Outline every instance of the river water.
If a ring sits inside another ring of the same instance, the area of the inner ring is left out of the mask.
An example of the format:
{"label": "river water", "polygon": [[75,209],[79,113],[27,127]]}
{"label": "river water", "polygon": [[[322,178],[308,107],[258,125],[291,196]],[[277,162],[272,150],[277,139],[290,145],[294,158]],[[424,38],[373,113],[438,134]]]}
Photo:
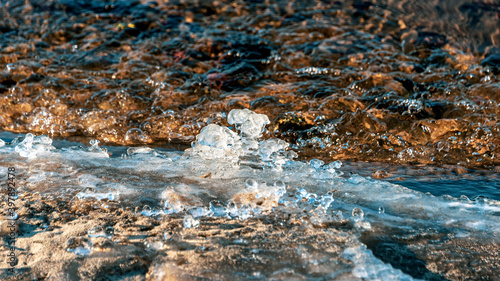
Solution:
{"label": "river water", "polygon": [[7,221],[16,221],[16,273],[9,272],[7,261],[0,265],[1,280],[268,280],[496,280],[500,271],[499,245],[500,219],[500,106],[500,4],[494,0],[372,1],[28,1],[1,1],[0,6],[0,169],[6,180],[10,166],[16,170],[16,218],[7,212],[8,200],[2,201],[2,235],[8,235]]}

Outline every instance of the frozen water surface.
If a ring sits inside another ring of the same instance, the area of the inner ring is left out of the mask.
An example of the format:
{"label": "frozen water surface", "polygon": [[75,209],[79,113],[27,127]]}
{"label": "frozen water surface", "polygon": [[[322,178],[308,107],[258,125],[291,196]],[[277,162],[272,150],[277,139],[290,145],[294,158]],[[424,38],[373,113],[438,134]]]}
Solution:
{"label": "frozen water surface", "polygon": [[[31,236],[42,238],[45,232],[57,236],[68,235],[67,241],[56,246],[65,251],[65,259],[111,257],[135,256],[143,247],[147,254],[141,254],[150,277],[157,280],[172,275],[181,278],[354,280],[408,280],[417,279],[440,280],[452,272],[472,278],[485,278],[497,272],[500,258],[491,254],[500,248],[500,201],[485,197],[471,199],[467,197],[435,196],[410,189],[394,183],[342,172],[342,165],[339,161],[328,163],[315,159],[306,162],[294,160],[295,155],[286,142],[277,139],[259,140],[260,134],[268,122],[267,117],[245,110],[233,110],[227,116],[239,132],[220,125],[209,125],[202,129],[191,148],[182,153],[143,147],[128,148],[120,157],[109,157],[109,152],[93,140],[90,146],[53,147],[51,138],[29,134],[21,138],[9,139],[0,149],[1,166],[16,166],[19,197],[26,198],[25,206],[36,209],[37,199],[68,205],[69,213],[55,207],[48,207],[52,212],[34,214],[20,205],[20,216],[27,219],[18,243],[27,246],[19,260],[34,263],[27,255],[34,246],[28,242]],[[75,225],[81,224],[85,231],[57,230],[57,221],[73,217]],[[92,210],[107,213],[116,218],[93,223]],[[43,221],[43,231],[35,226]]]}

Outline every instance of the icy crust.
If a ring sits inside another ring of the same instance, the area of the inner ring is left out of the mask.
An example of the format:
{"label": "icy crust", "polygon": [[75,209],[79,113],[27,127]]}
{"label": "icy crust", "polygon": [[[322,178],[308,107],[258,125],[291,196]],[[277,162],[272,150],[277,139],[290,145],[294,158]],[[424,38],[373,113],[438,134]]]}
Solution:
{"label": "icy crust", "polygon": [[[359,239],[363,235],[380,232],[386,229],[404,229],[418,234],[425,230],[433,229],[439,233],[449,233],[461,239],[472,238],[487,241],[498,241],[500,230],[500,203],[486,198],[473,201],[466,198],[436,197],[407,189],[401,186],[356,175],[345,177],[340,170],[342,163],[338,161],[330,163],[315,159],[308,162],[292,160],[295,155],[284,141],[275,139],[263,140],[258,139],[267,121],[258,115],[243,111],[233,110],[229,115],[233,123],[242,130],[239,135],[228,128],[216,125],[209,125],[202,130],[192,148],[182,154],[161,152],[145,147],[129,148],[126,154],[113,158],[94,140],[89,147],[74,147],[57,150],[52,147],[50,138],[29,135],[0,147],[0,161],[5,162],[13,156],[19,155],[18,170],[25,171],[27,180],[21,184],[19,192],[43,192],[47,194],[58,194],[62,197],[72,196],[71,200],[77,202],[90,202],[108,208],[117,204],[135,209],[137,214],[148,218],[181,217],[183,229],[202,229],[207,221],[216,219],[235,220],[241,223],[250,219],[263,219],[277,217],[290,217],[304,227],[329,230],[331,226],[340,225],[352,227],[344,234],[349,242],[338,247],[340,258],[350,261],[354,264],[354,268],[344,267],[354,277],[372,280],[412,280],[409,276],[376,258]],[[72,243],[68,251],[77,255],[92,255],[92,243]],[[244,148],[243,141],[251,141],[257,144],[256,148]],[[161,243],[153,247],[158,250],[163,247]]]}
{"label": "icy crust", "polygon": [[389,265],[384,263],[375,257],[371,251],[366,249],[366,245],[357,245],[359,246],[350,247],[344,250],[343,257],[351,261],[356,265],[352,272],[353,275],[363,280],[384,281],[396,280],[401,281],[405,281],[414,280],[414,279]]}
{"label": "icy crust", "polygon": [[53,140],[46,136],[35,136],[29,133],[25,135],[24,139],[20,140],[21,139],[16,139],[13,144],[15,144],[15,151],[21,156],[29,159],[33,159],[38,155],[51,150],[55,148],[51,145]]}

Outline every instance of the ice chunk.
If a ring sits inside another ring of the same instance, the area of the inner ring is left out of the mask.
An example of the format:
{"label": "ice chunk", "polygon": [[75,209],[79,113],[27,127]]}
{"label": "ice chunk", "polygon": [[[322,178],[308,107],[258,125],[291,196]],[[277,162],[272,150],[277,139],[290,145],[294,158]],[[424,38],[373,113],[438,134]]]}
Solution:
{"label": "ice chunk", "polygon": [[110,158],[109,157],[109,153],[108,155],[107,150],[108,149],[99,147],[99,140],[92,139],[90,142],[91,147],[87,150],[89,150],[89,152],[96,153],[98,157]]}
{"label": "ice chunk", "polygon": [[395,269],[390,265],[384,263],[380,260],[376,258],[370,250],[367,250],[365,245],[360,245],[347,248],[344,250],[343,257],[348,259],[353,262],[355,267],[352,271],[353,275],[364,280],[413,280],[413,278],[403,273],[401,270]]}
{"label": "ice chunk", "polygon": [[118,200],[119,196],[119,194],[117,191],[109,192],[104,193],[98,192],[92,188],[87,188],[87,189],[81,192],[80,192],[76,195],[78,199],[83,200],[83,199],[92,198],[99,200],[107,199],[111,201],[113,201]]}
{"label": "ice chunk", "polygon": [[226,158],[237,157],[242,154],[240,138],[237,134],[226,127],[213,124],[209,124],[201,130],[200,134],[197,136],[197,140],[193,143],[191,152],[202,157],[202,158],[209,159]]}
{"label": "ice chunk", "polygon": [[222,149],[233,146],[234,146],[240,138],[234,132],[225,127],[214,124],[210,124],[203,128],[200,133],[197,137],[197,143],[200,145],[216,148]]}
{"label": "ice chunk", "polygon": [[1,147],[5,146],[5,142],[1,139],[0,140],[0,147]]}
{"label": "ice chunk", "polygon": [[138,154],[149,154],[154,152],[154,149],[147,147],[129,147],[127,150],[127,155],[130,156]]}
{"label": "ice chunk", "polygon": [[325,210],[327,210],[330,206],[333,203],[334,199],[332,194],[324,194],[326,195],[322,195],[321,199],[319,201],[320,205],[319,206]]}
{"label": "ice chunk", "polygon": [[289,146],[289,144],[282,140],[278,139],[268,139],[270,140],[266,140],[259,143],[259,152],[258,152],[263,161],[272,161],[278,163],[282,163],[285,157],[284,156],[285,149]]}
{"label": "ice chunk", "polygon": [[255,113],[250,110],[246,109],[241,110],[239,109],[234,109],[229,112],[227,120],[229,124],[234,124],[237,130],[240,130],[242,137],[255,138],[260,137],[266,125],[270,123],[269,119],[266,115],[260,114]]}
{"label": "ice chunk", "polygon": [[322,168],[321,167],[325,164],[324,161],[317,159],[313,159],[309,161],[309,164],[315,169],[317,170]]}
{"label": "ice chunk", "polygon": [[220,201],[214,200],[209,203],[209,207],[214,216],[219,217],[223,217],[227,216],[228,210]]}
{"label": "ice chunk", "polygon": [[26,158],[31,159],[35,158],[38,154],[55,149],[52,145],[52,139],[46,136],[35,136],[29,132],[20,143],[15,146],[15,151],[21,156]]}
{"label": "ice chunk", "polygon": [[236,218],[243,221],[248,219],[254,216],[254,215],[259,212],[248,205],[244,205],[238,202],[236,202],[232,201],[228,203],[227,208],[227,213],[230,218]]}
{"label": "ice chunk", "polygon": [[189,209],[188,213],[192,215],[194,218],[203,217],[207,217],[212,215],[212,211],[209,209],[205,207],[195,207],[190,209]]}
{"label": "ice chunk", "polygon": [[199,220],[194,219],[193,216],[189,215],[187,215],[184,217],[183,226],[186,228],[195,228],[199,226]]}
{"label": "ice chunk", "polygon": [[336,169],[340,169],[342,165],[342,162],[338,160],[333,162],[332,162],[329,164],[328,165],[329,168]]}
{"label": "ice chunk", "polygon": [[[197,195],[200,191],[197,186],[184,184],[180,184],[172,186],[168,186],[162,193],[160,197],[164,200],[163,207],[163,212],[166,214],[171,214],[178,213],[186,211],[191,211],[195,218],[200,213],[206,213],[207,216],[210,211],[205,207],[201,207],[201,202]],[[200,207],[200,209],[196,208]]]}
{"label": "ice chunk", "polygon": [[[267,210],[277,205],[280,199],[286,192],[286,185],[282,180],[277,181],[271,186],[269,186],[265,183],[259,183],[252,179],[248,179],[245,183],[246,189],[241,192],[236,194],[233,198],[234,203],[230,204],[233,205],[236,203],[252,207],[254,212],[258,212],[260,210]],[[241,210],[229,210],[229,212],[235,211],[239,212],[239,215],[233,215],[236,216],[241,216]]]}
{"label": "ice chunk", "polygon": [[366,180],[365,178],[357,174],[354,174],[347,180],[351,183],[355,184],[359,184],[365,182]]}
{"label": "ice chunk", "polygon": [[103,182],[102,179],[100,179],[94,176],[85,174],[79,175],[77,179],[79,184],[83,187],[95,187],[99,184]]}

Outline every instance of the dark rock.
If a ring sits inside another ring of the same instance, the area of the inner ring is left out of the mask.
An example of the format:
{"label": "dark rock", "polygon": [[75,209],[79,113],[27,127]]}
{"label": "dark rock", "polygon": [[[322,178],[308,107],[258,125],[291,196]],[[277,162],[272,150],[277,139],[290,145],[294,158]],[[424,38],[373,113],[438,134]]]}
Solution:
{"label": "dark rock", "polygon": [[401,83],[406,90],[410,93],[412,93],[414,90],[415,85],[413,81],[409,78],[404,78],[394,77],[394,81],[395,80]]}
{"label": "dark rock", "polygon": [[27,78],[20,81],[20,83],[30,83],[42,81],[45,77],[44,75],[41,75],[37,73],[35,73],[33,74]]}
{"label": "dark rock", "polygon": [[124,29],[123,32],[125,34],[133,37],[138,36],[141,32],[142,31],[136,28],[132,28],[128,27]]}
{"label": "dark rock", "polygon": [[490,55],[481,61],[481,65],[484,66],[490,66],[496,68],[500,68],[500,54],[494,54]]}
{"label": "dark rock", "polygon": [[418,36],[415,45],[416,47],[420,47],[432,49],[439,48],[443,46],[448,43],[448,41],[445,35],[442,35],[434,32],[430,32],[420,31],[419,33],[418,31]]}
{"label": "dark rock", "polygon": [[50,47],[50,43],[49,45],[48,43],[43,41],[40,41],[35,43],[35,47],[38,48],[45,49]]}
{"label": "dark rock", "polygon": [[255,109],[264,107],[266,105],[271,104],[275,104],[278,102],[276,98],[272,96],[265,96],[267,97],[263,97],[253,100],[250,105],[251,109]]}
{"label": "dark rock", "polygon": [[435,53],[434,53],[427,58],[427,62],[430,64],[440,65],[444,65],[455,60],[454,59],[450,54],[443,52],[437,52]]}
{"label": "dark rock", "polygon": [[18,84],[17,83],[17,82],[12,79],[12,78],[8,76],[3,78],[2,79],[0,82],[1,85],[7,88],[10,88]]}
{"label": "dark rock", "polygon": [[82,64],[81,64],[84,69],[95,70],[101,70],[114,63],[115,63],[113,60],[107,57],[88,57],[83,60]]}

